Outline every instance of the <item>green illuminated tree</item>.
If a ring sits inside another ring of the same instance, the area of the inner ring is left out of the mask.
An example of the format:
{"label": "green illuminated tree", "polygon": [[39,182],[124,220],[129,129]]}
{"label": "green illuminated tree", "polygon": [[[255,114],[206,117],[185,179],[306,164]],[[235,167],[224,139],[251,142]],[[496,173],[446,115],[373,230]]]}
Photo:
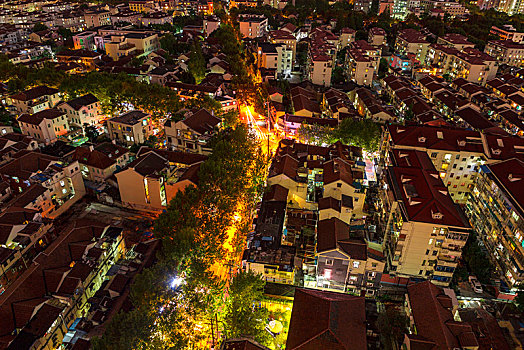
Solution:
{"label": "green illuminated tree", "polygon": [[252,337],[261,344],[268,344],[270,341],[270,335],[265,329],[268,320],[269,314],[268,310],[261,306],[260,303],[263,298],[263,291],[265,283],[258,275],[251,271],[238,273],[233,279],[230,285],[228,302],[224,319],[225,327],[225,331],[227,338]]}

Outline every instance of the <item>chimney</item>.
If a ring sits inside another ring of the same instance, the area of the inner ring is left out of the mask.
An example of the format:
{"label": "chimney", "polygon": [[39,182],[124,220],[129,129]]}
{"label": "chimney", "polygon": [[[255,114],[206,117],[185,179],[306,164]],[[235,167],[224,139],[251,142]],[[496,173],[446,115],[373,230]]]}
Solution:
{"label": "chimney", "polygon": [[94,151],[94,146],[93,145],[89,145],[89,151],[92,152]]}
{"label": "chimney", "polygon": [[116,139],[114,139],[110,142],[112,142],[112,144],[116,145]]}

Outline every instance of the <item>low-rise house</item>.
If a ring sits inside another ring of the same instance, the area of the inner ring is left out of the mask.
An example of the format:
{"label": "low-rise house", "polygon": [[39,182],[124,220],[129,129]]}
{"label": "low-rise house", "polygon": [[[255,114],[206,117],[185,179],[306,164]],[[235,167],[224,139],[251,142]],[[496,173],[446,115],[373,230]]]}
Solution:
{"label": "low-rise house", "polygon": [[45,86],[38,86],[10,96],[9,96],[7,100],[8,105],[12,105],[18,114],[33,114],[42,110],[54,107],[60,100],[60,93],[58,89],[52,88]]}
{"label": "low-rise house", "polygon": [[17,120],[24,135],[28,135],[41,143],[48,144],[54,142],[59,138],[69,133],[70,128],[66,113],[56,108],[42,110],[33,114],[22,114]]}
{"label": "low-rise house", "polygon": [[364,292],[368,295],[373,295],[380,285],[380,281],[385,264],[385,259],[383,254],[368,247],[367,243],[361,238],[350,238],[350,225],[335,217],[325,220],[318,221],[317,232],[317,244],[316,251],[318,259],[317,266],[317,288],[329,289],[351,293],[359,293]]}
{"label": "low-rise house", "polygon": [[[2,346],[9,349],[17,349],[30,348],[47,349],[59,347],[68,330],[78,318],[86,314],[89,309],[89,301],[102,285],[110,268],[124,253],[122,229],[108,226],[89,220],[79,220],[65,230],[59,237],[34,259],[32,263],[3,294],[0,303]],[[17,330],[15,337],[3,337]]]}
{"label": "low-rise house", "polygon": [[107,120],[107,127],[110,138],[125,145],[128,145],[145,143],[149,137],[154,135],[154,132],[151,117],[149,114],[137,110],[133,110],[116,117],[111,118]]}
{"label": "low-rise house", "polygon": [[204,156],[196,154],[161,150],[152,150],[147,148],[140,150],[137,158],[121,171],[116,173],[115,176],[117,178],[121,201],[124,206],[140,210],[149,210],[156,211],[164,209],[177,192],[190,185],[198,186],[198,171],[201,162],[208,158]]}
{"label": "low-rise house", "polygon": [[307,90],[299,86],[298,86],[291,89],[290,93],[293,107],[295,115],[309,117],[321,116],[322,112],[319,102],[317,100],[317,95],[314,91]]}
{"label": "low-rise house", "polygon": [[319,349],[368,350],[368,335],[371,335],[370,322],[366,322],[366,301],[364,297],[353,296],[340,293],[301,289],[296,289],[286,345],[286,349],[293,350]]}
{"label": "low-rise house", "polygon": [[210,138],[221,124],[221,119],[215,116],[205,109],[201,109],[195,112],[189,112],[185,119],[177,122],[169,120],[164,124],[165,132],[168,144],[171,148],[187,152],[203,154],[209,154],[211,151],[207,143]]}
{"label": "low-rise house", "polygon": [[410,321],[410,333],[405,335],[403,346],[409,349],[424,348],[453,349],[479,349],[479,344],[471,325],[467,323],[458,321],[454,316],[455,310],[453,298],[456,298],[453,291],[446,291],[428,281],[409,285],[406,300],[405,309]]}
{"label": "low-rise house", "polygon": [[103,116],[99,100],[93,95],[90,93],[57,105],[57,109],[58,109],[66,114],[68,121],[71,126],[82,127],[86,124],[90,125],[94,125],[98,124]]}
{"label": "low-rise house", "polygon": [[216,16],[212,15],[205,18],[204,17],[203,26],[204,33],[206,37],[208,36],[220,27],[220,19]]}
{"label": "low-rise house", "polygon": [[76,50],[64,50],[57,53],[56,57],[59,63],[76,63],[80,64],[84,67],[84,71],[92,71],[96,69],[98,64],[102,61],[102,54],[94,51],[83,49]]}
{"label": "low-rise house", "polygon": [[18,276],[27,266],[27,262],[31,261],[51,240],[46,235],[52,226],[51,220],[43,219],[39,211],[20,208],[12,208],[0,214],[0,220],[3,234],[1,238],[0,257],[0,293],[4,292],[10,284],[14,282]]}
{"label": "low-rise house", "polygon": [[159,25],[168,24],[172,24],[173,22],[173,16],[169,15],[168,13],[159,11],[160,12],[153,12],[146,14],[141,17],[141,22],[143,26]]}
{"label": "low-rise house", "polygon": [[13,155],[12,160],[0,167],[0,176],[11,189],[11,196],[9,200],[3,203],[5,208],[23,208],[36,210],[41,213],[43,217],[54,219],[67,210],[75,203],[83,197],[85,190],[78,162],[74,161],[69,162],[63,161],[58,158],[33,151],[23,150]]}
{"label": "low-rise house", "polygon": [[81,168],[81,172],[84,179],[95,182],[103,182],[113,175],[113,174],[126,166],[130,159],[128,149],[109,142],[105,142],[95,146],[83,147],[77,147],[72,155],[72,159],[79,162]]}

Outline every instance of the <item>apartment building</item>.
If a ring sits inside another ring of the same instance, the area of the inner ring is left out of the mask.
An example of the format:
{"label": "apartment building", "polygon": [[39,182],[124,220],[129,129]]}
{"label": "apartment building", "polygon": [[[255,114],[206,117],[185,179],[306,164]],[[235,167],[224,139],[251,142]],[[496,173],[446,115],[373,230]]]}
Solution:
{"label": "apartment building", "polygon": [[369,86],[372,84],[374,73],[378,68],[378,64],[381,56],[381,49],[374,46],[363,40],[359,40],[349,45],[346,55],[346,66],[345,68],[347,77],[360,85],[365,85]]}
{"label": "apartment building", "polygon": [[368,32],[368,41],[371,45],[376,46],[387,45],[387,39],[385,30],[381,28],[377,27],[372,27]]}
{"label": "apartment building", "polygon": [[516,30],[512,25],[504,25],[500,28],[496,26],[492,26],[490,30],[490,34],[498,36],[500,40],[510,40],[520,44],[524,44],[524,33],[518,32]]}
{"label": "apartment building", "polygon": [[331,86],[332,66],[332,58],[326,55],[320,55],[313,55],[308,61],[309,73],[309,77],[310,81],[314,84],[323,86],[327,87]]}
{"label": "apartment building", "polygon": [[395,44],[395,51],[403,55],[407,55],[411,54],[417,62],[424,63],[426,56],[430,43],[425,40],[425,36],[418,31],[413,29],[404,29],[399,32],[396,39]]}
{"label": "apartment building", "polygon": [[308,63],[306,69],[306,74],[311,82],[314,84],[329,87],[331,84],[331,80],[332,68],[335,62],[337,50],[340,44],[340,38],[331,32],[320,28],[315,28],[309,35],[310,42],[308,56]]}
{"label": "apartment building", "polygon": [[258,68],[275,69],[277,79],[282,78],[289,77],[291,73],[293,62],[293,51],[283,44],[279,44],[259,43],[257,51],[257,64]]}
{"label": "apartment building", "polygon": [[425,0],[420,3],[430,3],[429,7],[433,10],[440,10],[447,14],[452,18],[459,17],[469,14],[469,11],[464,5],[457,1],[451,0],[431,0],[429,1]]}
{"label": "apartment building", "polygon": [[129,10],[136,12],[144,12],[155,8],[155,1],[153,0],[131,0],[133,1],[129,1]]}
{"label": "apartment building", "polygon": [[[501,276],[509,286],[515,286],[524,280],[524,250],[522,243],[524,236],[524,204],[523,199],[524,163],[518,157],[482,165],[476,180],[474,187],[466,205],[466,212],[472,224],[475,228],[486,248],[493,263],[500,271]],[[524,147],[518,145],[520,153]]]}
{"label": "apartment building", "polygon": [[484,85],[490,80],[496,77],[498,66],[497,60],[493,57],[485,53],[473,48],[466,48],[462,51],[452,55],[448,72],[453,79],[459,78],[463,78],[470,82],[474,82],[479,84]]}
{"label": "apartment building", "polygon": [[169,120],[164,124],[166,138],[168,144],[171,148],[187,152],[203,154],[208,154],[212,151],[207,143],[214,134],[216,130],[220,127],[221,119],[217,117],[205,109],[201,109],[194,112],[189,112],[186,116],[184,120],[176,122]]}
{"label": "apartment building", "polygon": [[13,106],[14,110],[19,114],[33,114],[46,109],[54,107],[60,100],[61,95],[58,89],[52,88],[45,86],[37,86],[10,96],[7,99],[7,104]]}
{"label": "apartment building", "polygon": [[450,282],[471,229],[468,221],[458,205],[454,203],[447,189],[426,152],[401,149],[390,152],[390,165],[387,170],[383,185],[386,189],[382,194],[383,219],[387,229],[385,247],[387,258],[387,268],[391,274],[399,276],[423,278],[429,280],[438,285],[448,286]]}
{"label": "apartment building", "polygon": [[524,44],[517,43],[511,40],[490,40],[486,45],[484,52],[493,57],[500,63],[507,64],[511,66],[522,67],[524,60]]}
{"label": "apartment building", "polygon": [[74,35],[73,37],[74,49],[77,50],[83,49],[86,50],[96,50],[95,40],[96,32],[88,31],[84,32],[82,32]]}
{"label": "apartment building", "polygon": [[108,119],[107,124],[108,133],[110,138],[125,145],[129,146],[133,144],[140,144],[145,142],[150,136],[154,135],[153,127],[150,115],[141,111],[135,110],[124,113],[119,116]]}
{"label": "apartment building", "polygon": [[448,74],[454,79],[459,78],[463,78],[468,81],[484,85],[490,80],[496,77],[498,69],[498,62],[495,58],[474,48],[466,47],[460,50],[448,44],[431,44],[426,55],[426,61],[429,71],[432,75],[439,75]]}
{"label": "apartment building", "polygon": [[105,45],[106,54],[116,61],[121,57],[128,56],[137,56],[146,55],[160,48],[160,44],[158,36],[156,33],[150,33],[144,32],[140,33],[129,33],[118,35],[111,35],[111,41],[105,42],[104,47]]}
{"label": "apartment building", "polygon": [[452,47],[460,51],[466,48],[474,48],[475,44],[472,43],[468,41],[466,37],[460,34],[454,33],[448,33],[441,37],[437,38],[437,44],[443,45],[445,46]]}
{"label": "apartment building", "polygon": [[64,136],[70,132],[70,126],[66,114],[66,113],[56,108],[43,110],[34,114],[22,114],[17,120],[20,126],[22,133],[31,137],[43,144],[49,144],[56,141],[59,138]]}
{"label": "apartment building", "polygon": [[119,10],[119,12],[110,15],[110,19],[112,24],[115,25],[121,23],[129,23],[136,26],[142,24],[141,19],[141,14],[137,12],[129,11],[125,11]]}
{"label": "apartment building", "polygon": [[141,16],[141,24],[144,26],[158,25],[167,24],[172,24],[173,22],[173,16],[168,14],[169,13],[158,11],[160,12],[154,12]]}
{"label": "apartment building", "polygon": [[401,149],[422,151],[428,155],[444,184],[448,187],[448,191],[455,202],[465,203],[473,187],[479,168],[485,161],[484,147],[482,136],[479,132],[463,129],[426,126],[410,126],[388,125],[386,140],[388,149]]}
{"label": "apartment building", "polygon": [[372,86],[373,78],[375,70],[375,62],[361,50],[357,48],[351,47],[346,51],[346,74],[350,80],[354,82],[359,85],[366,86]]}
{"label": "apartment building", "polygon": [[111,25],[111,14],[109,11],[103,10],[88,10],[84,12],[85,24],[88,28],[98,27],[107,25]]}
{"label": "apartment building", "polygon": [[91,125],[96,125],[101,121],[103,114],[99,100],[93,95],[89,93],[71,100],[58,104],[56,108],[66,114],[70,126],[82,127],[86,124]]}
{"label": "apartment building", "polygon": [[268,31],[268,20],[264,15],[246,14],[239,16],[239,20],[240,30],[241,35],[246,38],[252,39],[264,36]]}
{"label": "apartment building", "polygon": [[294,35],[285,30],[276,30],[274,31],[270,31],[268,37],[269,41],[275,44],[280,44],[284,45],[287,49],[292,51],[292,56],[291,58],[293,63],[296,56],[296,48],[297,40]]}

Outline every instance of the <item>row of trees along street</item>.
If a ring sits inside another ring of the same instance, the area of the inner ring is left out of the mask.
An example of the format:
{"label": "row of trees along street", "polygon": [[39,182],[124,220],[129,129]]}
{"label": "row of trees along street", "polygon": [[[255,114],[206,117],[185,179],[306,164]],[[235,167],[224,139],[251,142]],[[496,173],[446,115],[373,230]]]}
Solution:
{"label": "row of trees along street", "polygon": [[131,288],[132,312],[119,314],[112,320],[103,336],[94,342],[95,349],[160,349],[209,348],[209,342],[217,343],[219,338],[249,335],[266,344],[270,342],[269,334],[264,330],[267,320],[267,310],[252,306],[261,299],[264,282],[252,272],[236,274],[229,283],[229,276],[220,279],[213,271],[215,265],[232,265],[231,272],[235,272],[252,219],[251,214],[261,192],[266,170],[265,159],[258,144],[243,125],[238,124],[221,132],[212,141],[213,153],[202,165],[199,173],[200,187],[189,187],[178,193],[155,222],[155,236],[162,239],[163,247],[158,263],[138,275]]}

